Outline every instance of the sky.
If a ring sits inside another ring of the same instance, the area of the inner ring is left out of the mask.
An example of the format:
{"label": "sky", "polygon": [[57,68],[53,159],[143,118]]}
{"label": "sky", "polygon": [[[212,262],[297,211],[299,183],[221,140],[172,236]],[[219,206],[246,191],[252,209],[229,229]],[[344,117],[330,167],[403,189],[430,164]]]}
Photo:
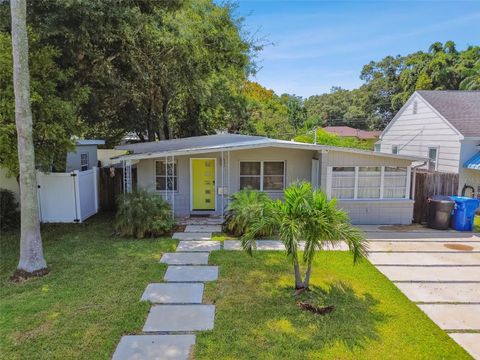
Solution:
{"label": "sky", "polygon": [[420,50],[427,51],[429,46],[436,41],[444,42],[452,39],[457,45],[457,49],[463,49],[470,45],[480,45],[480,0],[464,1],[396,1],[392,0],[376,1],[311,1],[239,0],[236,15],[244,17],[244,30],[267,45],[259,55],[257,61],[260,68],[253,80],[274,91],[278,94],[287,93],[299,95],[305,97],[330,91],[332,86],[340,86],[347,89],[358,87],[362,82],[359,77],[363,65],[373,60],[377,61],[388,55],[404,55]]}

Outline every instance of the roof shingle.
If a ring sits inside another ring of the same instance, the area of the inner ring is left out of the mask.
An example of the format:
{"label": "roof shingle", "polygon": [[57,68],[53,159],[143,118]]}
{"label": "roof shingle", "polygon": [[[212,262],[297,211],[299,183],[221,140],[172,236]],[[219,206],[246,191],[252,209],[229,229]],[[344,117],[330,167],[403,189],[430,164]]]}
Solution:
{"label": "roof shingle", "polygon": [[455,90],[439,91],[421,90],[417,92],[463,135],[467,137],[480,136],[480,91],[463,91]]}

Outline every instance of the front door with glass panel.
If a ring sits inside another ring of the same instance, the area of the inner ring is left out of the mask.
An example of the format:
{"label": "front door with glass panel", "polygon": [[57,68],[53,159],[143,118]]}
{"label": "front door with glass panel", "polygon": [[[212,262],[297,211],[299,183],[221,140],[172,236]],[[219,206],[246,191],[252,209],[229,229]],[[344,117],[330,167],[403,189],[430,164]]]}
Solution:
{"label": "front door with glass panel", "polygon": [[191,162],[192,202],[192,210],[200,211],[204,210],[208,211],[215,210],[215,159],[192,159]]}

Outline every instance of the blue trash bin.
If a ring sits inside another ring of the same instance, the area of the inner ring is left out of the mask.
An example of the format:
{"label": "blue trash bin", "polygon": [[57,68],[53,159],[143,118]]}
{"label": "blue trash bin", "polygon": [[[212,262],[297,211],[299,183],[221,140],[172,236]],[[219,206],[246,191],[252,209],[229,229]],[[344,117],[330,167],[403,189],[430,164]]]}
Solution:
{"label": "blue trash bin", "polygon": [[453,211],[451,225],[453,229],[460,231],[472,231],[474,222],[475,213],[480,204],[480,200],[470,198],[468,197],[450,196],[451,199],[455,201],[455,207]]}

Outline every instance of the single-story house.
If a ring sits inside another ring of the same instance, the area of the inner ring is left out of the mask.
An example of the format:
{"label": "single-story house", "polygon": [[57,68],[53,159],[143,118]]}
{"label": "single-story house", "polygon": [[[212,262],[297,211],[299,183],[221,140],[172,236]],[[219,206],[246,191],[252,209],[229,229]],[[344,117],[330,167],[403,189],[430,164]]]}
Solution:
{"label": "single-story house", "polygon": [[455,173],[459,175],[459,185],[458,194],[463,194],[480,198],[480,91],[465,91],[451,90],[445,91],[422,90],[414,92],[388,125],[383,132],[375,146],[376,151],[412,156],[428,157],[429,161],[423,168],[433,171]]}
{"label": "single-story house", "polygon": [[131,178],[131,166],[137,166],[137,187],[158,193],[171,203],[176,216],[203,215],[223,215],[229,200],[229,195],[244,188],[251,188],[264,191],[274,198],[281,198],[285,187],[298,180],[311,182],[315,188],[325,191],[329,198],[337,198],[341,207],[347,211],[355,224],[410,224],[412,219],[413,201],[410,197],[411,164],[420,159],[416,157],[272,139],[264,137],[230,134],[220,134],[118,146],[117,149],[128,150],[128,154],[117,157],[116,161],[123,163],[126,182]]}

